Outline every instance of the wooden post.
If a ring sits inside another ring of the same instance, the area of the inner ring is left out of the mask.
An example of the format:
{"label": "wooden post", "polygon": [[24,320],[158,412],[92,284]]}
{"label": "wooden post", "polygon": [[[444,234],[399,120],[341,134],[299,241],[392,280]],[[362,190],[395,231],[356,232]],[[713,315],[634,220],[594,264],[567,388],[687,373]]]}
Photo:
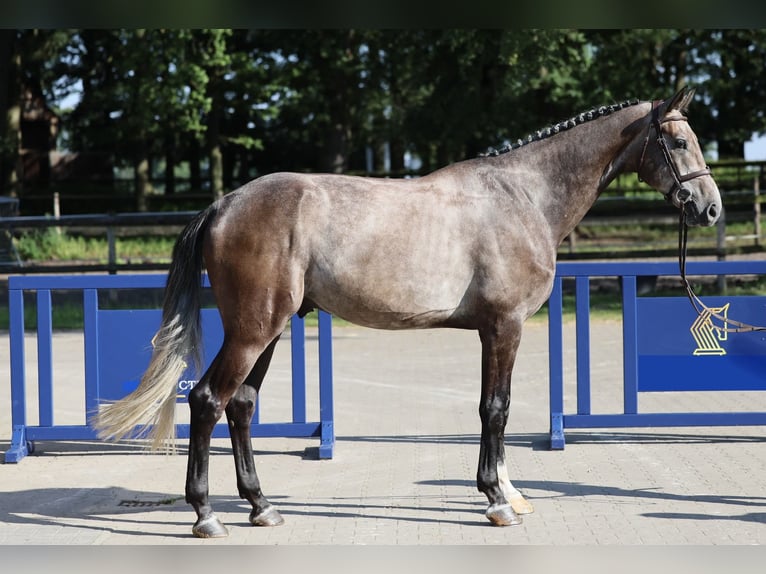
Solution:
{"label": "wooden post", "polygon": [[[60,201],[60,196],[59,192],[53,192],[53,211],[54,219],[58,220],[61,216]],[[62,232],[61,227],[54,227],[56,233],[60,236]]]}
{"label": "wooden post", "polygon": [[761,228],[761,212],[759,195],[760,189],[760,179],[757,174],[754,179],[754,185],[753,189],[754,193],[754,233],[755,237],[754,241],[756,246],[760,246]]}
{"label": "wooden post", "polygon": [[116,245],[115,228],[109,225],[106,230],[107,234],[108,250],[108,269],[109,274],[116,274],[117,270]]}
{"label": "wooden post", "polygon": [[567,237],[568,246],[568,250],[570,254],[574,254],[576,250],[577,240],[577,233],[575,227]]}
{"label": "wooden post", "polygon": [[[726,215],[724,208],[716,224],[716,257],[718,261],[724,261],[726,258]],[[727,290],[727,279],[725,275],[717,275],[716,278],[718,294],[724,295]]]}

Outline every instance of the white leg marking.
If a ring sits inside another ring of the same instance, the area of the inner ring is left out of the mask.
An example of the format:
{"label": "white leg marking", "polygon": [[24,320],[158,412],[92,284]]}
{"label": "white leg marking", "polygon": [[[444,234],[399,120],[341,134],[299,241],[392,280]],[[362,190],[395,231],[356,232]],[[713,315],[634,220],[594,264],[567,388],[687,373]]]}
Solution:
{"label": "white leg marking", "polygon": [[533,507],[512,484],[509,478],[505,463],[502,461],[497,463],[497,472],[499,484],[503,493],[513,509],[518,514],[528,514],[534,511]]}

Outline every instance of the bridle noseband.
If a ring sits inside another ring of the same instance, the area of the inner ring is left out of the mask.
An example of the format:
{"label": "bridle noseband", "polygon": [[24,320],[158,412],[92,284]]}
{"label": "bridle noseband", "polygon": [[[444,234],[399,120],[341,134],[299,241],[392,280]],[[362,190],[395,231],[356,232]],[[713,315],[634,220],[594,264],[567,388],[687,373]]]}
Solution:
{"label": "bridle noseband", "polygon": [[[685,182],[708,175],[712,175],[710,168],[706,165],[704,169],[693,171],[685,174],[681,174],[673,160],[662,130],[662,124],[677,121],[687,121],[687,117],[669,118],[660,119],[659,114],[659,106],[663,101],[659,100],[652,103],[652,118],[647,131],[637,171],[639,181],[643,181],[640,175],[651,134],[652,128],[656,131],[658,146],[662,152],[666,163],[670,169],[673,177],[674,183],[668,192],[663,194],[667,201],[672,202],[672,194],[677,190],[682,190]],[[682,204],[687,202],[689,197],[678,198]]]}

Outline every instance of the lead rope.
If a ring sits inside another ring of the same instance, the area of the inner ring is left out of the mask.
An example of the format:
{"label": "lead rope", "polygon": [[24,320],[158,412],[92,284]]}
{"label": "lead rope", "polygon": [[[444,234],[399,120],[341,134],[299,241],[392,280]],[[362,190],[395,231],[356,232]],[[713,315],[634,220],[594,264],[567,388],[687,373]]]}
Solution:
{"label": "lead rope", "polygon": [[[723,332],[730,333],[737,333],[759,331],[765,331],[766,327],[752,325],[731,319],[711,310],[696,294],[693,289],[686,276],[687,243],[688,231],[688,227],[685,222],[686,215],[682,204],[680,212],[679,225],[679,264],[681,280],[689,299],[697,314],[702,315],[703,311],[707,312],[711,318],[715,318],[723,322],[723,326],[713,325],[713,327]],[[729,324],[736,326],[732,328],[728,327]]]}

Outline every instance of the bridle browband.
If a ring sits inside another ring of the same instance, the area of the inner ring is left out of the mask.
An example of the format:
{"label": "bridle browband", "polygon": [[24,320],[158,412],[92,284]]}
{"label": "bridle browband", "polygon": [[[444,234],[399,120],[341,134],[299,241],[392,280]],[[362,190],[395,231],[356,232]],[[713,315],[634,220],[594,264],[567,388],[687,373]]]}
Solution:
{"label": "bridle browband", "polygon": [[[706,311],[710,317],[723,322],[722,326],[714,325],[714,328],[727,333],[735,333],[759,331],[765,331],[766,327],[752,325],[728,318],[714,311],[703,302],[696,294],[686,276],[686,264],[688,227],[686,223],[686,216],[685,203],[691,198],[684,193],[684,197],[679,197],[680,208],[679,227],[679,268],[682,285],[696,313],[701,316]],[[652,128],[657,132],[657,143],[672,174],[674,181],[673,185],[667,193],[663,194],[666,200],[672,202],[672,193],[683,190],[683,183],[702,176],[713,176],[708,165],[703,169],[681,174],[673,160],[662,131],[662,124],[674,121],[687,121],[686,117],[660,119],[659,112],[660,101],[652,101],[652,119],[646,135],[639,163],[637,172],[641,170],[649,141]],[[639,173],[639,181],[643,181]]]}

